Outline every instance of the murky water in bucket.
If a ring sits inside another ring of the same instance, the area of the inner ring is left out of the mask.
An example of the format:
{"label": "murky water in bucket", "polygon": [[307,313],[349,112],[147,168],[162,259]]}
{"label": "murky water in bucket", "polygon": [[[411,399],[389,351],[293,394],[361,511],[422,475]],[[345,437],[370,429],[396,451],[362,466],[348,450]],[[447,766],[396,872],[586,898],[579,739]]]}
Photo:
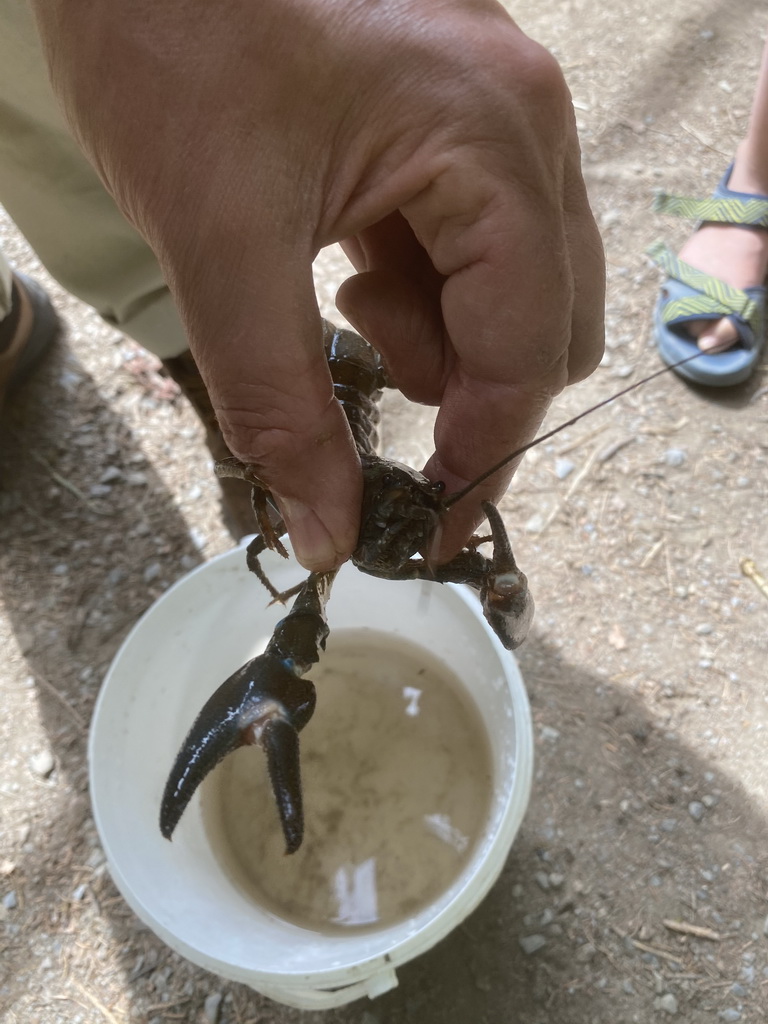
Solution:
{"label": "murky water in bucket", "polygon": [[310,674],[318,693],[316,713],[301,735],[306,834],[300,851],[287,858],[262,751],[244,747],[225,760],[207,780],[202,793],[205,828],[221,864],[247,897],[278,916],[308,929],[327,932],[388,926],[413,915],[440,895],[462,871],[487,823],[491,797],[492,771],[489,741],[479,713],[459,681],[445,664],[418,646],[368,629],[335,631],[320,664]]}

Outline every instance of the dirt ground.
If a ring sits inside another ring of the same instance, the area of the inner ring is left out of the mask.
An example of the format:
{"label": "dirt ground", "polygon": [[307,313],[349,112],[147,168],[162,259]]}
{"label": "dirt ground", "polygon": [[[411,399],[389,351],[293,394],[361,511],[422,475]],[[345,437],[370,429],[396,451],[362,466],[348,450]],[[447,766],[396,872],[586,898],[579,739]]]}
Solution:
{"label": "dirt ground", "polygon": [[[88,723],[103,674],[130,626],[169,584],[202,560],[231,546],[220,519],[216,483],[195,417],[158,376],[152,360],[50,282],[9,220],[0,219],[0,243],[16,264],[48,284],[67,325],[66,339],[10,406],[0,429],[0,674],[5,714],[0,725],[0,1019],[8,1024],[157,1024],[183,1021],[231,1024],[626,1024],[677,1017],[685,1022],[764,1021],[768,1004],[768,704],[764,667],[768,650],[768,600],[740,571],[740,559],[752,558],[767,576],[768,366],[746,385],[719,394],[692,388],[668,374],[574,427],[528,455],[502,507],[521,565],[529,575],[539,611],[530,637],[518,654],[533,706],[537,759],[531,807],[501,879],[478,911],[443,943],[399,971],[399,987],[381,998],[323,1014],[290,1010],[188,964],[167,949],[128,910],[109,879],[90,815],[85,754]],[[643,252],[660,235],[677,246],[687,230],[648,212],[654,187],[705,196],[720,177],[743,133],[768,16],[761,0],[519,2],[509,5],[524,28],[558,54],[573,91],[591,197],[604,235],[609,267],[607,351],[595,375],[556,401],[551,426],[656,368],[648,320],[659,278]],[[430,450],[430,416],[389,397],[383,435],[384,452],[420,464]],[[337,254],[320,260],[317,287],[326,313],[344,271]]]}

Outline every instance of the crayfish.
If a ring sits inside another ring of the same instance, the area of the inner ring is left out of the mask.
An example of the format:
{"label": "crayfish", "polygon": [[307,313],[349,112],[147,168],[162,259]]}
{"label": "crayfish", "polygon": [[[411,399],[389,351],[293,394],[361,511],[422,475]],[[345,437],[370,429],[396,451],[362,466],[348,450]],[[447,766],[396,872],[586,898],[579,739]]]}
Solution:
{"label": "crayfish", "polygon": [[[462,491],[445,497],[442,484],[430,482],[423,474],[375,454],[378,398],[388,382],[377,353],[358,334],[324,323],[325,347],[335,393],[345,412],[360,455],[364,485],[360,535],[351,562],[363,572],[385,579],[464,583],[478,591],[486,619],[506,649],[515,649],[525,638],[535,609],[525,576],[517,567],[501,517],[492,502],[481,503],[491,530],[490,538],[474,537],[450,562],[433,566],[424,556],[444,513],[467,492],[523,452],[658,374],[654,374],[614,395],[509,455]],[[280,594],[260,567],[259,554],[269,547],[288,557],[279,537],[286,529],[253,467],[231,457],[215,464],[218,476],[237,476],[252,483],[252,499],[259,532],[246,550],[247,564],[277,602],[296,596],[291,610],[277,625],[264,653],[247,662],[218,688],[199,713],[176,758],[165,787],[159,816],[162,835],[170,839],[194,792],[219,761],[242,744],[259,744],[264,749],[272,788],[281,822],[287,853],[296,852],[303,839],[303,814],[298,735],[313,715],[316,697],[313,684],[303,677],[318,660],[329,633],[325,609],[336,571],[311,575],[300,585]],[[477,549],[486,539],[494,542],[491,559]]]}

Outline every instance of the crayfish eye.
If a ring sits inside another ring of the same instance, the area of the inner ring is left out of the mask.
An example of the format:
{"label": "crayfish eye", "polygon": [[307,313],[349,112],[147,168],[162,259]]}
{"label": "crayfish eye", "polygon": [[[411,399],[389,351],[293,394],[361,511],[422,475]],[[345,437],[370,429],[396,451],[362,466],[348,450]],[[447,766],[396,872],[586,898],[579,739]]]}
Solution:
{"label": "crayfish eye", "polygon": [[445,485],[444,481],[437,481],[432,484],[431,488],[434,494],[440,494],[444,493],[445,489]]}
{"label": "crayfish eye", "polygon": [[382,485],[386,488],[392,487],[396,482],[394,474],[388,472],[383,475],[381,481]]}

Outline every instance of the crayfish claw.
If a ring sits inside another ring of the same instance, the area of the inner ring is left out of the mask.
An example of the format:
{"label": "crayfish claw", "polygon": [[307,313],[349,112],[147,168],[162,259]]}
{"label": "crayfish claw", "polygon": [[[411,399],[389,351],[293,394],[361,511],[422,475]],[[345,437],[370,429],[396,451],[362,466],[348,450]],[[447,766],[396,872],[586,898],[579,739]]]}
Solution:
{"label": "crayfish claw", "polygon": [[315,690],[313,684],[290,669],[282,658],[266,653],[251,660],[230,676],[208,700],[195,720],[176,758],[165,786],[160,808],[160,831],[165,838],[171,839],[177,825],[192,797],[204,779],[223,758],[242,745],[259,744],[266,751],[271,782],[283,826],[288,852],[295,850],[301,842],[303,823],[298,748],[298,733],[311,718],[315,705]]}
{"label": "crayfish claw", "polygon": [[494,545],[493,556],[480,591],[485,617],[506,649],[513,650],[525,641],[534,613],[534,600],[528,588],[527,577],[517,566],[505,527],[496,506],[488,500],[481,503],[490,526]]}
{"label": "crayfish claw", "polygon": [[298,732],[286,718],[275,716],[266,723],[262,732],[260,742],[266,754],[271,787],[276,801],[286,846],[285,853],[292,854],[301,846],[304,827]]}

